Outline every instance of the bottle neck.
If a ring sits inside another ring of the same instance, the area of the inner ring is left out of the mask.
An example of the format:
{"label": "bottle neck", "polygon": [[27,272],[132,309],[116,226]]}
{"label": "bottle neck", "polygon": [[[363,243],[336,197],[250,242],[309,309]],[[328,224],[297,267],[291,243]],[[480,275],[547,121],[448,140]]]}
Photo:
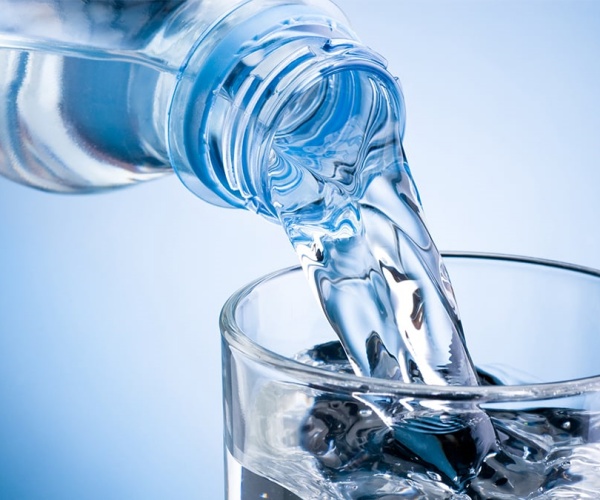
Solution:
{"label": "bottle neck", "polygon": [[[266,0],[269,8],[250,16],[243,12],[244,6],[225,19],[226,33],[219,29],[219,36],[205,38],[192,54],[174,95],[169,114],[169,146],[172,164],[184,184],[200,198],[220,206],[243,207],[269,217],[276,217],[267,178],[274,154],[273,143],[276,137],[301,129],[303,122],[313,119],[327,100],[332,82],[347,82],[348,88],[335,90],[336,95],[355,91],[352,79],[335,79],[335,75],[345,72],[360,73],[388,88],[393,88],[399,114],[403,114],[402,96],[395,79],[387,73],[385,61],[360,43],[335,10],[323,11],[315,7],[324,3],[318,0],[288,4]],[[332,115],[324,119],[337,119]]]}

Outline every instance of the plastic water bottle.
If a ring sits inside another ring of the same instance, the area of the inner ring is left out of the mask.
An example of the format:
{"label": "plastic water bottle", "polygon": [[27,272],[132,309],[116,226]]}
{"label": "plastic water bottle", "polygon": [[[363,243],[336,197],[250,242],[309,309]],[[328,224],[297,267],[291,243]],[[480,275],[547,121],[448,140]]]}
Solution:
{"label": "plastic water bottle", "polygon": [[333,70],[352,67],[390,79],[383,60],[359,42],[340,10],[328,0],[138,0],[125,2],[50,0],[0,0],[0,173],[13,180],[43,190],[61,192],[93,192],[153,179],[175,170],[185,185],[202,199],[221,206],[245,207],[270,216],[274,211],[263,192],[264,165],[268,163],[274,123],[285,104]]}

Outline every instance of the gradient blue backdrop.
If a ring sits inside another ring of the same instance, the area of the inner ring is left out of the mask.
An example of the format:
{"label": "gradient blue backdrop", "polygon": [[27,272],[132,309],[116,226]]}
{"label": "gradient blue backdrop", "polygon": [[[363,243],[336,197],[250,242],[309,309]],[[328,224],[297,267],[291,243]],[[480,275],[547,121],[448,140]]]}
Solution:
{"label": "gradient blue backdrop", "polygon": [[[67,197],[38,193],[0,179],[0,499],[222,499],[219,309],[228,295],[254,277],[296,261],[279,228],[248,213],[214,208],[196,199],[172,178],[105,195]],[[532,255],[600,267],[600,238],[598,232],[600,164],[600,1],[382,1],[338,0],[363,40],[386,56],[393,71],[403,82],[408,112],[406,148],[434,236],[442,249],[482,250]]]}

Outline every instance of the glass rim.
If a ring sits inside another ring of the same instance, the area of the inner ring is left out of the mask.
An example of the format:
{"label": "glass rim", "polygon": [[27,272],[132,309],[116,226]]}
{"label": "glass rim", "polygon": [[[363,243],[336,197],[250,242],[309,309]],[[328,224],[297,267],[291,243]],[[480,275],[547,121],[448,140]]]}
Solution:
{"label": "glass rim", "polygon": [[[275,271],[252,281],[231,295],[222,308],[220,319],[221,335],[232,349],[239,352],[252,359],[308,384],[312,387],[349,393],[354,392],[364,393],[366,388],[372,393],[393,394],[399,397],[417,397],[421,399],[431,399],[451,401],[476,401],[480,403],[534,401],[546,400],[576,396],[589,392],[600,391],[600,375],[569,380],[517,385],[489,386],[452,386],[412,384],[391,380],[362,377],[349,373],[334,372],[305,364],[269,350],[247,337],[237,323],[235,317],[235,312],[239,304],[258,286],[281,276],[301,271],[301,267],[297,265]],[[479,252],[453,251],[443,251],[442,257],[452,259],[488,260],[510,262],[542,266],[584,274],[600,278],[600,270],[558,261],[507,254]]]}

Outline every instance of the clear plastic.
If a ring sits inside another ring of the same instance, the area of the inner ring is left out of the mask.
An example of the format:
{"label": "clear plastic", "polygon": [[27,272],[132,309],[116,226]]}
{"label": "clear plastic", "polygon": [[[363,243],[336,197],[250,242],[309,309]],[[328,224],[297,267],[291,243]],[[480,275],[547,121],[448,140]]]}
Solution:
{"label": "clear plastic", "polygon": [[[600,378],[597,357],[600,347],[600,316],[596,313],[600,292],[600,272],[560,263],[498,255],[458,254],[444,256],[461,306],[469,350],[485,381],[485,386],[429,386],[379,379],[358,377],[348,371],[348,363],[298,269],[279,272],[252,283],[234,295],[224,307],[221,318],[223,341],[225,444],[227,459],[227,499],[342,499],[443,498],[465,500],[473,498],[532,499],[567,498],[596,498],[600,487],[597,470],[600,465]],[[457,488],[438,467],[419,458],[419,442],[432,453],[441,448],[458,463],[464,463],[470,452],[461,430],[446,428],[441,434],[435,420],[458,421],[479,417],[482,410],[491,418],[497,442],[470,481]]]}
{"label": "clear plastic", "polygon": [[[224,126],[215,96],[222,94],[224,83],[232,81],[242,64],[248,67],[248,75],[237,84],[250,84],[267,74],[251,70],[265,59],[266,46],[278,38],[280,47],[288,38],[313,37],[319,29],[326,37],[348,35],[350,30],[336,28],[338,20],[345,22],[342,13],[328,0],[173,0],[161,2],[142,0],[123,2],[52,0],[0,0],[0,64],[4,68],[0,75],[0,174],[21,183],[45,190],[63,192],[85,192],[117,187],[159,177],[175,169],[194,192],[206,200],[224,206],[245,206],[246,202],[234,181],[223,174],[217,152],[211,151],[211,138],[204,128],[208,114],[223,130]],[[284,53],[273,57],[280,63]],[[294,54],[287,51],[289,64]],[[267,66],[275,64],[272,57]]]}

